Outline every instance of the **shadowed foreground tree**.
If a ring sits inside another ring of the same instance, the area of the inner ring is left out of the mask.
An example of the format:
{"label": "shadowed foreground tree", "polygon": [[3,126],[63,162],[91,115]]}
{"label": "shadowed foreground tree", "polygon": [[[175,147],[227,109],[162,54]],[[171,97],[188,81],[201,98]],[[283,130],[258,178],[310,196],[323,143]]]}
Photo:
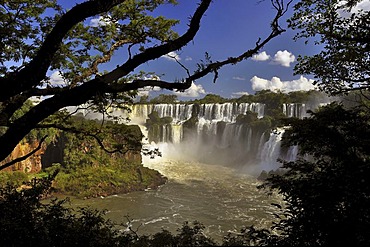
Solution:
{"label": "shadowed foreground tree", "polygon": [[361,10],[361,5],[356,4],[366,1],[301,0],[294,7],[295,11],[289,26],[300,31],[296,37],[312,40],[323,48],[320,53],[309,57],[299,57],[295,70],[296,74],[310,74],[315,76],[315,82],[321,90],[333,95],[353,91],[359,91],[359,95],[363,96],[353,109],[336,104],[329,105],[314,113],[308,118],[291,120],[287,123],[292,127],[285,132],[284,140],[287,146],[298,145],[300,158],[293,162],[283,162],[284,174],[270,176],[262,187],[267,187],[277,191],[284,197],[285,205],[276,205],[281,211],[273,227],[280,235],[266,234],[260,238],[270,245],[289,246],[370,246],[370,131],[370,115],[368,105],[368,92],[370,88],[369,75],[369,57],[370,11]]}
{"label": "shadowed foreground tree", "polygon": [[282,175],[272,175],[264,185],[276,190],[284,197],[285,205],[280,207],[281,211],[273,228],[279,232],[279,236],[270,237],[271,244],[276,244],[284,246],[368,246],[370,242],[370,117],[368,108],[346,109],[341,105],[331,104],[312,114],[312,117],[301,120],[297,119],[291,123],[291,129],[287,130],[285,141],[287,145],[298,145],[301,158],[293,162],[284,162],[283,167],[287,171]]}
{"label": "shadowed foreground tree", "polygon": [[[0,81],[2,88],[0,92],[0,125],[6,130],[0,137],[0,161],[4,160],[24,137],[34,128],[59,127],[65,120],[65,116],[50,118],[53,114],[67,106],[78,106],[88,102],[88,107],[102,113],[107,113],[106,109],[110,106],[119,107],[131,99],[137,89],[156,86],[165,89],[182,91],[190,87],[192,82],[212,72],[216,81],[219,69],[226,64],[235,64],[249,58],[270,41],[285,31],[280,27],[279,20],[286,12],[291,0],[270,0],[277,12],[271,22],[269,34],[263,38],[256,37],[255,45],[240,52],[238,56],[225,58],[225,60],[211,61],[207,55],[206,62],[198,65],[198,69],[192,73],[187,70],[187,77],[177,82],[162,81],[151,73],[132,74],[134,70],[143,64],[180,49],[192,41],[199,30],[202,18],[211,4],[212,0],[202,0],[191,17],[186,31],[179,35],[171,29],[178,21],[149,15],[159,6],[167,3],[175,4],[176,0],[92,0],[83,2],[64,12],[57,0],[49,1],[41,0],[36,2],[27,0],[23,1],[6,1],[0,4]],[[122,56],[122,62],[110,71],[100,71],[98,66],[108,63],[115,52],[126,50],[126,56]],[[15,112],[30,98],[36,96],[45,99],[16,119],[12,118]],[[54,86],[47,76],[48,71],[59,71],[65,82]],[[98,20],[96,25],[91,25],[87,20]],[[0,169],[10,166],[12,162],[1,165]]]}

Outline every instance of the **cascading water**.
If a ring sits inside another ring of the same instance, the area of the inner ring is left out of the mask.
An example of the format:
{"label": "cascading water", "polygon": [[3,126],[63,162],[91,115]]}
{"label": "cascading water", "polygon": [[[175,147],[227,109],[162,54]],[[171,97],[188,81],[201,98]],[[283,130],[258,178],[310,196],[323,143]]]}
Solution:
{"label": "cascading water", "polygon": [[285,103],[287,104],[283,104],[283,112],[285,116],[290,117],[300,118],[301,119],[307,116],[307,109],[308,111],[306,104],[296,103]]}
{"label": "cascading water", "polygon": [[273,131],[270,133],[270,137],[267,142],[265,142],[258,156],[259,156],[260,168],[267,171],[272,170],[278,169],[280,165],[277,161],[277,159],[280,155],[280,149],[282,137],[285,130],[284,128],[277,128],[277,129]]}
{"label": "cascading water", "polygon": [[[140,122],[144,122],[151,112],[156,111],[160,118],[168,117],[172,118],[172,123],[152,127],[152,133],[155,133],[157,144],[162,142],[168,145],[176,145],[176,148],[181,151],[184,157],[202,162],[238,166],[236,167],[253,166],[253,168],[248,170],[256,174],[263,170],[275,169],[279,166],[276,161],[279,156],[281,136],[273,132],[272,133],[241,123],[237,123],[238,116],[252,111],[260,120],[264,115],[264,104],[254,103],[227,103],[217,104],[159,104],[155,105],[149,104],[139,104],[131,106],[132,110],[130,117],[134,119],[142,118]],[[286,106],[286,114],[290,114],[294,108]],[[186,123],[195,120],[190,131]],[[294,159],[295,152],[290,152],[289,158]],[[284,131],[278,130],[279,134]]]}

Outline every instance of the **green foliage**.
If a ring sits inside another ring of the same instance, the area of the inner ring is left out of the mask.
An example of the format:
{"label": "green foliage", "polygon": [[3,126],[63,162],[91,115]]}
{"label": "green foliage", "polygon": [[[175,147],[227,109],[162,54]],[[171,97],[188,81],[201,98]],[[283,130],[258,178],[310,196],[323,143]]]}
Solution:
{"label": "green foliage", "polygon": [[170,104],[178,102],[177,95],[171,94],[160,94],[160,95],[150,100],[150,103],[153,104]]}
{"label": "green foliage", "polygon": [[236,233],[234,232],[230,232],[224,237],[224,241],[222,245],[223,246],[267,246],[271,243],[273,238],[268,230],[264,229],[257,229],[253,226],[249,227],[250,228],[245,227],[241,228],[240,232]]}
{"label": "green foliage", "polygon": [[[81,133],[65,133],[66,145],[64,152],[64,160],[63,164],[65,168],[72,170],[78,167],[88,167],[93,165],[97,166],[102,165],[107,165],[113,163],[121,162],[127,152],[135,152],[139,153],[141,149],[141,144],[142,134],[139,127],[135,125],[129,125],[119,124],[111,122],[107,122],[103,124],[93,120],[87,120],[83,118],[73,118],[71,124],[74,129],[84,131]],[[105,149],[102,148],[101,143]]]}
{"label": "green foliage", "polygon": [[105,196],[113,194],[125,193],[133,191],[143,190],[149,187],[154,188],[164,183],[167,180],[158,172],[138,164],[126,162],[114,165],[104,165],[91,167],[79,168],[65,172],[62,170],[58,175],[55,180],[54,188],[59,192],[64,194],[68,194],[82,198],[87,198],[99,196]]}
{"label": "green foliage", "polygon": [[74,211],[69,207],[65,206],[67,200],[52,200],[48,203],[40,201],[48,192],[54,175],[43,179],[34,180],[29,184],[30,188],[20,190],[12,186],[8,186],[0,189],[0,245],[3,246],[120,246],[119,232],[111,221],[104,219],[104,212],[81,207],[78,211]]}
{"label": "green foliage", "polygon": [[286,246],[337,246],[342,245],[365,246],[370,244],[369,232],[370,226],[370,202],[369,198],[370,192],[370,115],[367,108],[345,109],[342,105],[332,104],[312,114],[311,118],[291,121],[291,128],[285,137],[285,141],[288,145],[299,144],[301,158],[294,162],[284,162],[283,167],[287,171],[282,175],[274,175],[268,178],[265,186],[275,189],[284,196],[285,206],[280,208],[281,213],[274,227],[280,234],[275,240],[278,244]]}
{"label": "green foliage", "polygon": [[175,235],[166,230],[162,230],[162,231],[150,236],[142,235],[144,236],[139,236],[135,239],[131,239],[131,244],[126,243],[128,246],[139,247],[143,246],[152,247],[166,247],[189,246],[199,247],[204,246],[220,246],[204,234],[204,225],[199,222],[195,221],[191,224],[185,221],[181,228],[176,231],[179,232]]}
{"label": "green foliage", "polygon": [[324,95],[322,92],[314,90],[309,90],[311,91],[293,91],[288,93],[287,102],[284,103],[306,103],[318,99],[320,100]]}
{"label": "green foliage", "polygon": [[258,120],[258,114],[254,112],[249,111],[245,113],[247,114],[241,114],[237,116],[236,121],[237,124],[250,124]]}
{"label": "green foliage", "polygon": [[172,123],[173,120],[172,117],[166,117],[160,118],[158,112],[156,111],[154,111],[148,115],[149,119],[147,119],[146,123],[148,126],[157,125],[164,125]]}
{"label": "green foliage", "polygon": [[29,180],[28,176],[25,172],[21,171],[17,171],[11,172],[5,171],[7,172],[1,171],[0,174],[0,187],[4,187],[8,185],[12,186],[17,187],[21,186],[23,183],[28,181]]}
{"label": "green foliage", "polygon": [[242,95],[242,96],[234,100],[234,102],[241,103],[250,103],[255,101],[253,101],[254,95]]}
{"label": "green foliage", "polygon": [[368,89],[370,85],[369,80],[370,75],[368,69],[370,65],[368,39],[370,31],[369,27],[370,11],[358,10],[353,11],[353,7],[361,1],[357,0],[344,2],[337,0],[318,0],[312,1],[302,0],[297,2],[293,16],[289,21],[289,26],[294,29],[299,31],[295,39],[303,38],[308,42],[311,38],[314,44],[320,46],[321,52],[312,56],[298,57],[298,63],[295,68],[295,74],[307,74],[314,75],[316,84],[323,90],[331,94],[344,93],[354,90],[363,89]]}
{"label": "green foliage", "polygon": [[237,116],[236,120],[236,124],[243,124],[251,127],[255,130],[259,130],[262,133],[274,127],[275,127],[275,123],[271,117],[267,116],[260,119],[259,120],[258,115],[257,113],[248,111],[246,114],[241,114]]}
{"label": "green foliage", "polygon": [[[157,171],[142,167],[140,155],[142,134],[138,126],[118,124],[111,122],[107,122],[103,124],[97,121],[74,117],[71,125],[76,129],[83,129],[88,132],[88,136],[84,133],[75,134],[69,133],[65,133],[63,137],[65,141],[64,158],[62,165],[58,165],[62,170],[57,177],[55,187],[60,193],[71,194],[80,197],[93,197],[101,195],[105,195],[128,192],[136,190],[142,190],[149,187],[155,187],[165,182],[165,179]],[[57,167],[51,167],[46,170],[53,171]],[[106,150],[103,150],[99,143],[103,145]],[[95,139],[99,137],[99,142]]]}
{"label": "green foliage", "polygon": [[219,104],[228,102],[228,100],[218,95],[212,94],[208,94],[203,98],[198,100],[194,100],[193,102],[199,104],[206,104],[219,103],[221,103]]}
{"label": "green foliage", "polygon": [[288,102],[288,95],[281,92],[273,92],[269,90],[261,90],[263,91],[256,92],[254,99],[256,103],[257,102],[265,104],[265,111],[264,109],[265,115],[267,115],[276,118],[280,118],[283,116],[281,111],[283,104],[284,103]]}
{"label": "green foliage", "polygon": [[[46,31],[49,31],[52,21],[56,19],[58,15],[51,17],[46,17],[42,14],[46,12],[53,13],[60,13],[61,7],[58,5],[56,0],[49,1],[45,0],[41,0],[36,2],[30,1],[3,1],[0,10],[0,23],[2,35],[0,37],[0,74],[2,77],[8,69],[5,65],[5,61],[13,61],[17,62],[27,60],[27,58],[34,56],[36,44],[40,44],[42,37],[40,34]],[[11,65],[10,69],[13,70],[17,67]]]}
{"label": "green foliage", "polygon": [[203,231],[205,229],[204,225],[199,222],[196,221],[193,223],[194,227],[190,226],[188,222],[185,222],[182,227],[182,228],[178,230],[179,233],[175,238],[177,245],[182,246],[211,246],[215,244],[213,240],[205,236]]}
{"label": "green foliage", "polygon": [[160,118],[158,114],[158,112],[154,111],[148,115],[149,119],[147,119],[146,124],[146,126],[148,130],[148,137],[150,142],[152,141],[156,142],[165,141],[167,140],[160,140],[160,137],[164,135],[162,135],[163,127],[167,129],[168,129],[172,128],[171,124],[173,121],[172,117],[166,117]]}
{"label": "green foliage", "polygon": [[148,103],[148,100],[149,96],[147,95],[143,95],[145,96],[141,96],[139,102],[140,104],[144,104]]}

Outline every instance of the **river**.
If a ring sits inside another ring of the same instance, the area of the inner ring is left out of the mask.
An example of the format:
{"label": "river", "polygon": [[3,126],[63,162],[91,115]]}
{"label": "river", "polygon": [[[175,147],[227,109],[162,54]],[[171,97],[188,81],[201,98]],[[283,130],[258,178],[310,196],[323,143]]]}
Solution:
{"label": "river", "polygon": [[174,233],[186,221],[191,222],[197,220],[206,225],[205,234],[220,241],[227,231],[239,231],[242,226],[254,225],[258,227],[268,227],[274,218],[272,214],[276,209],[270,204],[273,202],[277,203],[281,200],[276,196],[269,196],[263,191],[259,190],[255,187],[260,183],[256,178],[232,168],[216,165],[204,164],[192,161],[182,161],[170,159],[157,159],[151,160],[143,158],[144,165],[159,171],[168,178],[168,183],[155,190],[149,190],[141,192],[136,192],[86,200],[73,200],[73,204],[79,206],[91,206],[95,208],[108,210],[107,217],[117,222],[127,222],[126,215],[130,218],[133,229],[138,229],[139,234],[151,234],[166,229]]}

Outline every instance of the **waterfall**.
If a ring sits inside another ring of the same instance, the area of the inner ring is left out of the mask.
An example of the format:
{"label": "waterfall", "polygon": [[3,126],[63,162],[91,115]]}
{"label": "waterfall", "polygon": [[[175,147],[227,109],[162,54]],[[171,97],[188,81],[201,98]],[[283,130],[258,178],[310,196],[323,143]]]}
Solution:
{"label": "waterfall", "polygon": [[288,151],[285,157],[285,160],[288,162],[295,161],[298,155],[298,146],[296,145],[292,145],[294,146],[289,147]]}
{"label": "waterfall", "polygon": [[[264,104],[258,103],[215,103],[213,104],[203,104],[199,105],[200,110],[197,116],[199,118],[203,118],[209,121],[216,121],[235,122],[237,115],[244,114],[248,111],[257,113],[259,119],[264,116]],[[157,111],[160,118],[161,117],[171,117],[176,122],[182,122],[187,120],[191,118],[194,106],[194,104],[137,104],[129,106],[132,112],[127,115],[132,118],[141,118],[145,120],[152,111]]]}
{"label": "waterfall", "polygon": [[268,170],[266,171],[277,169],[280,165],[277,161],[280,155],[280,149],[282,136],[286,129],[282,128],[277,128],[277,129],[271,132],[268,141],[263,144],[262,148],[259,153],[260,165],[263,170]]}
{"label": "waterfall", "polygon": [[176,122],[183,121],[189,119],[191,116],[193,104],[156,104],[152,109],[152,111],[157,111],[160,118],[161,117],[171,117]]}
{"label": "waterfall", "polygon": [[225,103],[221,104],[215,103],[217,104],[201,104],[200,110],[199,117],[211,121],[235,122],[237,115],[244,114],[248,111],[254,112],[258,114],[258,118],[262,118],[264,113],[264,104],[256,103]]}
{"label": "waterfall", "polygon": [[[256,103],[215,103],[213,104],[140,104],[130,106],[131,110],[129,114],[129,118],[140,120],[139,122],[144,123],[148,117],[153,111],[157,111],[159,118],[171,117],[173,121],[162,125],[156,125],[154,130],[155,141],[158,145],[162,143],[170,145],[175,145],[182,156],[193,157],[204,162],[222,164],[235,164],[247,166],[251,164],[259,164],[258,170],[263,170],[276,169],[280,165],[276,160],[281,156],[280,151],[281,138],[285,130],[283,127],[269,133],[241,122],[236,122],[238,116],[249,111],[257,113],[257,118],[261,119],[264,115],[264,104]],[[303,116],[305,104],[283,104],[283,113],[291,117]],[[283,157],[289,161],[294,160],[297,154],[298,147],[291,147]],[[187,139],[184,139],[184,123],[191,119],[195,119],[190,130],[187,126]]]}
{"label": "waterfall", "polygon": [[180,143],[183,137],[183,133],[182,126],[181,124],[172,124],[171,127],[171,142],[174,143]]}
{"label": "waterfall", "polygon": [[283,112],[285,116],[290,117],[294,117],[302,119],[303,118],[307,116],[307,110],[306,104],[298,103],[285,103],[287,104],[283,104]]}

